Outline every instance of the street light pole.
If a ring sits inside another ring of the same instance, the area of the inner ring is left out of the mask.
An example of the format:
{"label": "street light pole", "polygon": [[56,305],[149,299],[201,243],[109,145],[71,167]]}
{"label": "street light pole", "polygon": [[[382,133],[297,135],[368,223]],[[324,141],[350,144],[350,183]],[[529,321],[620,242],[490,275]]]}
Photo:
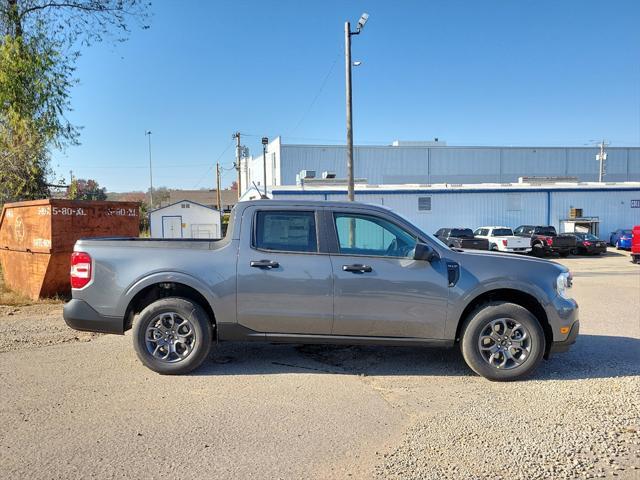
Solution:
{"label": "street light pole", "polygon": [[353,151],[353,137],[352,114],[352,76],[351,53],[351,40],[350,21],[345,22],[345,53],[346,97],[346,107],[347,151],[347,167],[348,189],[348,201],[354,201],[354,186]]}
{"label": "street light pole", "polygon": [[352,72],[351,49],[351,36],[360,34],[369,17],[368,13],[363,13],[357,25],[356,31],[352,32],[350,28],[350,22],[345,22],[345,51],[346,103],[347,150],[347,166],[348,188],[348,201],[354,201],[354,176],[353,153],[353,135],[352,112]]}
{"label": "street light pole", "polygon": [[264,198],[267,198],[267,168],[266,153],[268,141],[268,137],[262,137],[263,153],[263,170],[264,192]]}
{"label": "street light pole", "polygon": [[153,190],[152,171],[152,167],[151,144],[151,136],[152,132],[150,131],[146,131],[145,134],[148,138],[149,165],[150,186],[149,199],[149,210],[151,210],[153,206]]}

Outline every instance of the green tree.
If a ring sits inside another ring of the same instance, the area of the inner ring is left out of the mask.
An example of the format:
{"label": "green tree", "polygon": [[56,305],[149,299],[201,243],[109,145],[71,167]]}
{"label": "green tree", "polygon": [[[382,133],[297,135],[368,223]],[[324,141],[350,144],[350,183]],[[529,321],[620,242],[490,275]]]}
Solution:
{"label": "green tree", "polygon": [[67,198],[74,200],[106,200],[107,198],[106,188],[99,186],[98,182],[92,179],[84,180],[86,179],[76,179],[74,178],[69,186],[67,190]]}
{"label": "green tree", "polygon": [[0,0],[0,203],[13,200],[40,198],[48,194],[47,178],[50,174],[49,163],[51,150],[78,144],[80,130],[68,121],[65,114],[70,111],[70,90],[76,82],[74,77],[75,63],[82,47],[109,37],[121,42],[126,39],[129,31],[128,21],[132,19],[144,20],[148,3],[137,0],[67,0],[59,2],[52,0]]}

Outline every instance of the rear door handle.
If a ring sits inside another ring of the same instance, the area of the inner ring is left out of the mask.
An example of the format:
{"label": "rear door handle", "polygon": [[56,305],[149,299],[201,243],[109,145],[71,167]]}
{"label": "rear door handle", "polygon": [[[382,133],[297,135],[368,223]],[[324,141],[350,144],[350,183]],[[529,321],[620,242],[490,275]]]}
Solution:
{"label": "rear door handle", "polygon": [[249,266],[264,269],[269,269],[278,268],[280,264],[276,261],[266,260],[259,260],[255,261],[251,261]]}
{"label": "rear door handle", "polygon": [[350,265],[344,265],[342,266],[342,270],[347,272],[358,273],[372,272],[372,267],[367,265],[359,264],[354,264]]}

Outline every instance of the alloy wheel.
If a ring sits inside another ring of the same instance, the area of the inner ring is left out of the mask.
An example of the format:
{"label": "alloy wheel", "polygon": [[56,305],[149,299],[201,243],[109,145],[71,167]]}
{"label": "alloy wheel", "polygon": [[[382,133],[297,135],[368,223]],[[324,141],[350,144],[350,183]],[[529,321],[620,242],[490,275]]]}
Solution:
{"label": "alloy wheel", "polygon": [[195,329],[190,320],[182,317],[178,314],[174,312],[167,312],[158,315],[150,321],[145,333],[145,342],[147,350],[153,357],[168,363],[174,363],[182,361],[188,357],[194,349],[196,341]]}
{"label": "alloy wheel", "polygon": [[504,370],[509,370],[518,367],[524,363],[530,355],[532,342],[530,333],[526,327],[512,319],[508,318],[500,318],[490,322],[484,327],[479,336],[478,345],[481,355],[488,364],[497,369]]}

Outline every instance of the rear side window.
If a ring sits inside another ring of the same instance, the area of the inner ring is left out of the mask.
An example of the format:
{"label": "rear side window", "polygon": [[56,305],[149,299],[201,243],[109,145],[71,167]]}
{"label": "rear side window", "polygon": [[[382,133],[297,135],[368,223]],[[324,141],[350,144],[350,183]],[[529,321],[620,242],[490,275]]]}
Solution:
{"label": "rear side window", "polygon": [[548,226],[550,227],[537,227],[535,230],[535,234],[549,236],[556,236],[556,231],[554,227],[552,226]]}
{"label": "rear side window", "polygon": [[467,238],[473,238],[474,235],[472,230],[470,229],[453,229],[452,228],[450,237]]}
{"label": "rear side window", "polygon": [[317,252],[317,241],[315,217],[314,211],[259,211],[257,215],[254,236],[254,246],[258,249],[297,252]]}
{"label": "rear side window", "polygon": [[494,229],[493,232],[493,236],[511,236],[513,235],[513,231],[510,229]]}

